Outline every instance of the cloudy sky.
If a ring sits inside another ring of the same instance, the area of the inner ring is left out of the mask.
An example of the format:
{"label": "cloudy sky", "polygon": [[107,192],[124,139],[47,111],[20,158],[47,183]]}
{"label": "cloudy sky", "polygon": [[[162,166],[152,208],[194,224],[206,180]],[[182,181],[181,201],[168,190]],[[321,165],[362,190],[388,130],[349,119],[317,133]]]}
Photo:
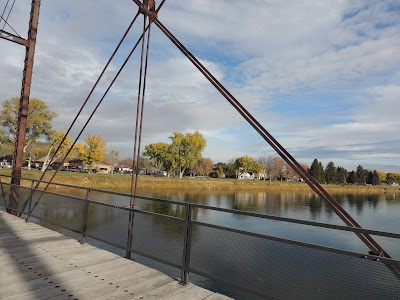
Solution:
{"label": "cloudy sky", "polygon": [[[315,157],[326,164],[331,161],[352,170],[360,163],[363,167],[385,171],[400,171],[400,98],[400,2],[396,0],[307,0],[256,0],[252,1],[232,0],[195,0],[187,1],[167,0],[159,14],[159,19],[231,92],[299,162],[310,164]],[[66,131],[108,59],[137,11],[137,6],[130,0],[70,0],[66,1],[42,0],[31,96],[45,101],[59,115],[54,122],[55,129]],[[158,141],[167,141],[173,131],[185,132],[199,130],[208,141],[204,155],[216,161],[225,161],[246,154],[254,157],[276,155],[273,151],[163,34],[157,27],[153,25],[152,30],[142,145]],[[97,132],[107,140],[109,147],[118,150],[126,157],[132,157],[137,93],[139,52],[136,52],[101,106],[84,134]],[[0,101],[19,95],[24,53],[23,47],[0,39]],[[140,18],[110,67],[102,83],[79,120],[74,133],[80,128],[139,36],[144,21]],[[17,0],[8,21],[21,36],[26,37],[29,17],[30,1]],[[7,0],[0,0],[0,14]]]}

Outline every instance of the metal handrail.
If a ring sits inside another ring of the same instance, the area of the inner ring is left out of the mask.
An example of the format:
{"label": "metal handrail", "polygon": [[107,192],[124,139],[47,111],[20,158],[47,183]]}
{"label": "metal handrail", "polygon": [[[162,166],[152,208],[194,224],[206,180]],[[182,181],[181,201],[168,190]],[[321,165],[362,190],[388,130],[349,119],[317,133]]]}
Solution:
{"label": "metal handrail", "polygon": [[347,231],[357,233],[364,233],[381,236],[393,238],[400,239],[400,234],[398,233],[389,232],[373,230],[362,228],[358,228],[331,224],[305,220],[288,218],[284,217],[270,215],[266,214],[256,213],[238,210],[226,209],[227,208],[214,207],[198,204],[192,204],[194,208],[204,209],[208,209],[218,211],[253,217],[285,222],[297,224],[307,225],[317,227]]}
{"label": "metal handrail", "polygon": [[[89,190],[93,192],[99,192],[114,195],[131,197],[133,196],[132,194],[117,192],[101,190],[102,189],[91,188],[80,186],[75,186],[73,185],[54,182],[45,181],[41,180],[41,181],[35,179],[29,178],[21,177],[18,179],[22,180],[33,181],[47,184],[73,188],[77,189],[81,189],[86,191]],[[165,203],[171,203],[181,205],[185,205],[186,202],[175,201],[145,196],[136,196],[136,197],[141,199]],[[0,177],[5,177],[12,178],[12,176],[10,175],[5,175],[1,174]],[[36,191],[43,192],[43,190],[39,189],[35,189],[38,190]],[[14,186],[18,186],[20,185],[7,184],[10,185]],[[4,181],[3,184],[5,184]]]}

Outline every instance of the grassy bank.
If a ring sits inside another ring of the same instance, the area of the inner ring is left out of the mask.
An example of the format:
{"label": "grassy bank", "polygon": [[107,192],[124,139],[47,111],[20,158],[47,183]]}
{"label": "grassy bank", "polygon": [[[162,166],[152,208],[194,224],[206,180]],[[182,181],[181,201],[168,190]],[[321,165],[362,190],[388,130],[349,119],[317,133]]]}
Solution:
{"label": "grassy bank", "polygon": [[[307,184],[295,182],[284,182],[248,180],[222,179],[180,178],[170,178],[147,176],[139,176],[138,181],[138,186],[142,189],[158,189],[201,190],[260,190],[283,191],[302,191],[307,192],[311,191]],[[123,190],[128,191],[131,183],[131,177],[127,175],[92,174],[68,172],[58,172],[53,182],[94,188],[108,190]],[[385,185],[375,186],[366,186],[348,185],[344,186],[338,185],[322,185],[329,192],[377,193],[392,192],[396,193],[400,192],[399,188],[396,188]],[[42,173],[36,170],[29,171],[23,170],[22,176],[28,178],[39,179]],[[49,180],[55,171],[49,171],[43,180]],[[0,170],[0,174],[7,175],[11,175],[11,170]],[[23,181],[21,184],[29,186],[29,182]]]}

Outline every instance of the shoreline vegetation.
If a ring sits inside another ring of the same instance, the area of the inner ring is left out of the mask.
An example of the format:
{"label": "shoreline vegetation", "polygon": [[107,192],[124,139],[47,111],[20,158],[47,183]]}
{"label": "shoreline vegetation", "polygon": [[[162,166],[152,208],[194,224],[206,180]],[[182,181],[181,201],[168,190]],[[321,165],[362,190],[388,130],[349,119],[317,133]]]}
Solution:
{"label": "shoreline vegetation", "polygon": [[[193,178],[187,177],[181,178],[170,178],[139,175],[138,182],[138,189],[143,190],[178,190],[217,191],[221,190],[232,191],[241,191],[245,190],[252,191],[258,191],[265,190],[278,192],[287,191],[291,191],[312,192],[311,188],[305,183],[298,182],[251,180],[223,179],[201,178]],[[53,180],[54,183],[66,184],[105,190],[117,190],[127,192],[130,190],[131,182],[131,176],[127,175],[113,174],[94,174],[67,172],[59,172]],[[372,185],[345,185],[321,184],[328,192],[337,193],[387,193],[387,192],[400,193],[399,187],[394,187],[384,184],[374,186]],[[36,170],[23,170],[22,177],[32,179],[39,179],[43,172]],[[53,171],[49,171],[45,176],[44,181],[49,180],[54,173]],[[0,175],[11,175],[11,170],[3,170],[0,170]],[[22,180],[21,185],[26,186],[30,186],[30,181]],[[2,182],[8,182],[3,177]]]}

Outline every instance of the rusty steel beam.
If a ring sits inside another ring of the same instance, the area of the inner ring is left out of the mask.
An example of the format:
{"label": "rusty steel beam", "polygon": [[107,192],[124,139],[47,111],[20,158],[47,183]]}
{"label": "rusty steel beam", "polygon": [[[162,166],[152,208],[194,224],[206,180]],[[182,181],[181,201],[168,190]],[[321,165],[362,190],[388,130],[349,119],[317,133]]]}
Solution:
{"label": "rusty steel beam", "polygon": [[16,43],[21,45],[26,46],[28,45],[28,41],[18,36],[5,31],[0,29],[0,38]]}
{"label": "rusty steel beam", "polygon": [[[347,225],[352,227],[361,228],[361,227],[342,207],[311,175],[307,173],[295,159],[290,154],[241,104],[198,60],[179,41],[158,19],[144,9],[143,8],[143,4],[137,0],[133,0],[139,7],[142,13],[147,14],[159,28],[171,41],[192,63],[228,101],[261,136],[296,172],[331,208],[344,222]],[[390,256],[372,237],[367,234],[356,234],[371,251],[374,255],[379,255],[390,258]]]}
{"label": "rusty steel beam", "polygon": [[17,127],[13,163],[11,185],[12,183],[10,195],[10,213],[17,215],[19,196],[19,189],[24,151],[24,145],[27,125],[28,109],[31,85],[35,49],[39,15],[41,0],[32,0],[27,42],[23,74],[20,101],[20,105],[18,115]]}

